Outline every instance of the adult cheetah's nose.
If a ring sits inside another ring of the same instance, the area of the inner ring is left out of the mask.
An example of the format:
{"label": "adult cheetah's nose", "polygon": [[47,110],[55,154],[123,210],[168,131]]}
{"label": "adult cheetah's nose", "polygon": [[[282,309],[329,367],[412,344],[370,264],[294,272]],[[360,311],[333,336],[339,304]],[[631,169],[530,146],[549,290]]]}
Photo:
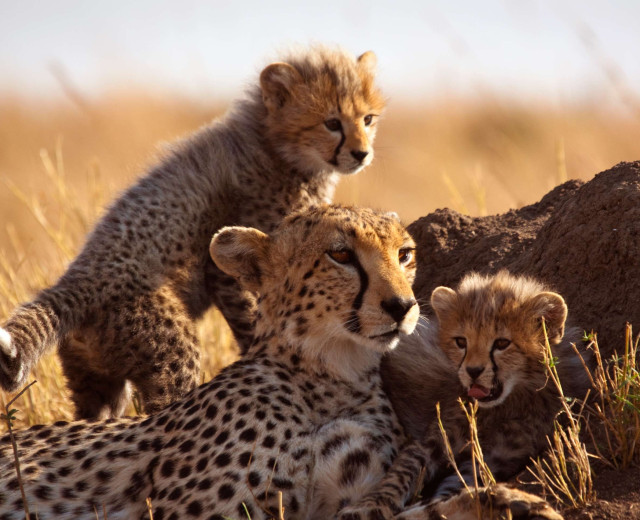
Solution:
{"label": "adult cheetah's nose", "polygon": [[470,377],[474,380],[481,375],[484,370],[485,366],[468,366],[467,365],[466,370]]}
{"label": "adult cheetah's nose", "polygon": [[410,309],[416,304],[416,300],[412,298],[391,297],[393,298],[381,301],[381,307],[391,316],[392,316],[397,323],[401,322]]}
{"label": "adult cheetah's nose", "polygon": [[353,150],[352,149],[351,154],[358,162],[362,163],[363,161],[369,153],[368,151]]}

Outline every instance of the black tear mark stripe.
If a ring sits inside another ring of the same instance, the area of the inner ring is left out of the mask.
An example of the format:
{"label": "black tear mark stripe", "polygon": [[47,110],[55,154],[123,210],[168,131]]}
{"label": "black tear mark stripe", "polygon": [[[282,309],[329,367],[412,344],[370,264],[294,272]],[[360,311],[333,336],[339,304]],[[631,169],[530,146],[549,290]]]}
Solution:
{"label": "black tear mark stripe", "polygon": [[354,254],[352,264],[356,269],[358,273],[360,281],[360,289],[353,302],[347,328],[352,332],[356,333],[360,333],[361,329],[361,326],[357,311],[362,307],[363,299],[365,293],[368,287],[369,282],[368,275]]}
{"label": "black tear mark stripe", "polygon": [[338,156],[344,143],[346,139],[343,128],[341,127],[340,129],[341,139],[334,152],[334,156],[332,158],[329,162],[331,164],[335,166],[338,166]]}
{"label": "black tear mark stripe", "polygon": [[463,358],[458,366],[458,370],[460,370],[466,358],[467,354],[467,349],[465,346]]}
{"label": "black tear mark stripe", "polygon": [[498,366],[494,358],[494,350],[493,347],[490,351],[490,358],[492,365],[492,366],[494,373],[494,377],[497,379]]}

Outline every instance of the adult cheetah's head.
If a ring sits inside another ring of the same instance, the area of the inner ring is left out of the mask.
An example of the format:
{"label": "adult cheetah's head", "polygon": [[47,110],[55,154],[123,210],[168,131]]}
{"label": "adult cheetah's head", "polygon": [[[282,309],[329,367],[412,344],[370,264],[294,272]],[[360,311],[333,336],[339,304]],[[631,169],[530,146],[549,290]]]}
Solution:
{"label": "adult cheetah's head", "polygon": [[477,400],[480,406],[489,407],[502,403],[514,389],[521,387],[540,388],[545,384],[546,376],[544,362],[545,337],[542,324],[543,318],[550,344],[558,344],[563,337],[567,310],[566,304],[560,295],[546,290],[540,283],[525,277],[514,277],[504,270],[494,276],[483,276],[473,273],[466,276],[455,290],[445,287],[438,287],[432,292],[431,303],[439,322],[439,344],[449,358],[458,368],[458,377],[468,396]]}
{"label": "adult cheetah's head", "polygon": [[213,237],[210,250],[213,259],[222,270],[240,280],[244,287],[260,294],[261,321],[293,345],[301,345],[310,355],[323,355],[332,350],[362,350],[383,352],[396,346],[400,336],[412,333],[420,313],[413,295],[411,285],[415,274],[414,243],[395,215],[376,212],[372,210],[337,206],[321,206],[287,218],[279,228],[269,236],[255,229],[236,227],[224,228]]}

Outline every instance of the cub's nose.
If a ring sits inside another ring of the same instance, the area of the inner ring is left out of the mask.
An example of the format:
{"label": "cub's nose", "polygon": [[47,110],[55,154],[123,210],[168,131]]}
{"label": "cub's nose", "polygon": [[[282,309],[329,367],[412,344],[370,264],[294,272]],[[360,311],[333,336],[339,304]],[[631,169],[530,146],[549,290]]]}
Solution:
{"label": "cub's nose", "polygon": [[351,154],[358,162],[362,163],[363,161],[369,153],[368,151],[351,150]]}
{"label": "cub's nose", "polygon": [[416,300],[413,298],[406,298],[394,297],[381,302],[382,309],[386,311],[397,323],[401,322],[410,309],[416,304]]}
{"label": "cub's nose", "polygon": [[474,380],[480,376],[484,370],[484,366],[468,366],[467,365],[466,370],[470,377]]}

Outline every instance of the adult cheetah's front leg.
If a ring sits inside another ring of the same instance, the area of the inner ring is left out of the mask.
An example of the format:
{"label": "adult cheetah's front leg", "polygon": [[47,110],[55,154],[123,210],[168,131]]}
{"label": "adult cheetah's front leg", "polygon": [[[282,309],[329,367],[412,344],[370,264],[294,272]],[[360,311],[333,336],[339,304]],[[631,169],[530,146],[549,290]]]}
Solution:
{"label": "adult cheetah's front leg", "polygon": [[[389,469],[373,491],[354,504],[343,509],[338,516],[338,520],[365,520],[374,519],[378,520],[389,519],[401,511],[420,483],[418,481],[422,470],[426,468],[427,459],[432,458],[432,454],[427,450],[422,442],[412,440],[406,443],[402,448]],[[431,465],[430,469],[437,469]]]}
{"label": "adult cheetah's front leg", "polygon": [[450,498],[411,508],[395,517],[398,520],[473,520],[484,519],[488,520],[501,519],[524,520],[563,520],[563,516],[556,512],[544,499],[500,483],[494,486],[467,490],[463,490],[458,494]]}

